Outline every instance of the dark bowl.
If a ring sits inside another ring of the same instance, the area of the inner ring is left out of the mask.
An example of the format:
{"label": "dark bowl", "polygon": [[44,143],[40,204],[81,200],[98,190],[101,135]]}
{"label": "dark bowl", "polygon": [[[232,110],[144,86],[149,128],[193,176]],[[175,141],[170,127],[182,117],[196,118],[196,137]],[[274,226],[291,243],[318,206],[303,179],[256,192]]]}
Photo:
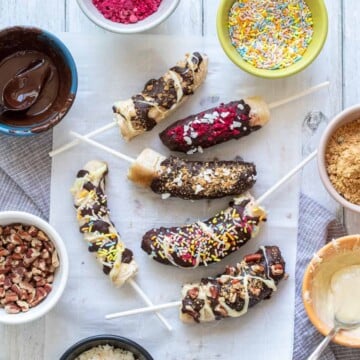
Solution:
{"label": "dark bowl", "polygon": [[110,345],[116,348],[119,348],[131,352],[135,355],[137,360],[154,360],[152,356],[142,347],[138,344],[129,339],[123,337],[112,335],[98,335],[83,339],[78,342],[69,348],[62,356],[59,360],[73,360],[84,352],[94,347],[101,345]]}
{"label": "dark bowl", "polygon": [[43,132],[53,127],[61,121],[70,109],[74,101],[77,90],[78,82],[77,70],[74,59],[65,45],[56,37],[52,34],[39,28],[20,26],[16,26],[0,30],[0,62],[10,55],[19,51],[30,50],[42,52],[50,58],[53,62],[58,71],[60,79],[58,94],[54,102],[46,112],[40,115],[35,116],[30,123],[21,118],[21,113],[16,114],[16,119],[8,118],[0,120],[0,133],[19,136],[28,136]]}

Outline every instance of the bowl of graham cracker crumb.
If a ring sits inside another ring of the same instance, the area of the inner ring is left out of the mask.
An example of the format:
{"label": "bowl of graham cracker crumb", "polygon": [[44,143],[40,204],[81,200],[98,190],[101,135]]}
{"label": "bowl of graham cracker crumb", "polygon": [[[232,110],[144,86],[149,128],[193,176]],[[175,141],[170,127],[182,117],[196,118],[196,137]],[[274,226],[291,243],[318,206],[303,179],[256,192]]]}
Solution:
{"label": "bowl of graham cracker crumb", "polygon": [[325,187],[332,197],[343,206],[352,210],[360,213],[360,105],[356,105],[345,110],[336,116],[329,124],[322,137],[319,148],[318,155],[318,165],[321,179]]}

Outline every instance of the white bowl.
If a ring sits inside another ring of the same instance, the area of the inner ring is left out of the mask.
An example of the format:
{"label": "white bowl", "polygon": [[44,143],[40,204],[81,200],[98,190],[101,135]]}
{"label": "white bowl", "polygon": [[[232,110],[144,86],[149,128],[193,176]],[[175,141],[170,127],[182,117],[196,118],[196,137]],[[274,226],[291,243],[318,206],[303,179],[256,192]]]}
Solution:
{"label": "white bowl", "polygon": [[360,105],[356,105],[346,109],[337,115],[328,125],[320,141],[318,152],[318,167],[321,179],[326,189],[333,198],[341,205],[355,212],[360,213],[360,205],[354,204],[347,200],[337,192],[329,178],[326,167],[326,162],[325,158],[327,145],[330,139],[333,134],[339,127],[348,123],[355,120],[360,119]]}
{"label": "white bowl", "polygon": [[17,314],[7,314],[4,309],[0,308],[0,323],[13,325],[26,323],[42,317],[53,308],[60,298],[65,288],[67,282],[69,269],[69,261],[65,245],[59,235],[53,227],[45,221],[38,217],[28,213],[15,211],[8,211],[4,212],[0,212],[0,225],[2,226],[14,223],[18,223],[28,225],[33,225],[43,231],[53,243],[58,253],[60,266],[57,269],[54,276],[54,281],[52,285],[52,290],[44,300],[40,303],[26,312],[21,312]]}
{"label": "white bowl", "polygon": [[181,0],[162,0],[159,7],[157,11],[145,19],[133,24],[127,24],[117,23],[109,20],[105,18],[93,4],[91,0],[77,0],[79,6],[86,16],[92,21],[99,26],[109,31],[126,34],[143,32],[152,28],[158,25],[171,15],[178,5]]}

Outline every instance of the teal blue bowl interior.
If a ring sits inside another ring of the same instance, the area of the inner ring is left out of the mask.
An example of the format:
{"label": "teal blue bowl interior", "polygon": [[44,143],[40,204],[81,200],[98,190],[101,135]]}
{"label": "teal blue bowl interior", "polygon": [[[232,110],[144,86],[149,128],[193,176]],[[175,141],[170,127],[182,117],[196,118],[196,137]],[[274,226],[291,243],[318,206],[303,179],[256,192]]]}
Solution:
{"label": "teal blue bowl interior", "polygon": [[[8,48],[6,52],[11,53],[22,50],[38,50],[38,46],[44,47],[44,52],[52,59],[56,56],[56,67],[62,68],[61,71],[66,71],[70,79],[69,83],[65,89],[63,98],[56,99],[61,106],[61,111],[58,112],[56,116],[51,116],[42,121],[37,122],[36,124],[23,125],[7,124],[0,121],[0,133],[18,136],[29,136],[37,134],[50,129],[60,122],[71,108],[76,96],[78,85],[78,76],[75,62],[70,52],[63,42],[55,36],[47,31],[32,27],[18,26],[4,29],[0,31],[0,44],[4,41]],[[31,37],[31,42],[23,42],[26,33],[27,39]],[[0,56],[0,61],[4,60]],[[64,86],[62,83],[60,86]]]}

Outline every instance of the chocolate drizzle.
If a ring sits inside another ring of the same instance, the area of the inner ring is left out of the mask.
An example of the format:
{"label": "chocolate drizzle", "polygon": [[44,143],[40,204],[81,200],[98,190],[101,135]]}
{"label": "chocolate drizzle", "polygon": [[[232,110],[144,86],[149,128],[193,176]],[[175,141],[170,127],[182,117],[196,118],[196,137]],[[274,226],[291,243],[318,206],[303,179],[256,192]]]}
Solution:
{"label": "chocolate drizzle", "polygon": [[[133,254],[131,250],[124,247],[116,230],[112,222],[109,217],[109,210],[107,207],[107,198],[104,192],[105,182],[105,176],[107,173],[107,168],[105,163],[93,161],[92,166],[99,166],[98,170],[102,168],[104,170],[102,174],[98,174],[100,178],[94,178],[94,175],[87,170],[80,170],[77,175],[77,179],[72,190],[75,197],[75,207],[77,210],[77,216],[81,225],[80,229],[88,243],[88,248],[89,252],[96,253],[96,256],[103,265],[103,271],[106,275],[111,273],[111,277],[116,284],[120,284],[127,279],[118,279],[112,272],[115,263],[129,264],[133,262]],[[116,266],[116,272],[120,271],[123,267]],[[136,271],[136,263],[130,265],[134,267],[134,271]],[[129,276],[132,272],[126,272],[125,276]]]}
{"label": "chocolate drizzle", "polygon": [[78,170],[77,177],[77,178],[81,178],[86,176],[86,175],[90,173],[86,170],[80,170],[79,172]]}
{"label": "chocolate drizzle", "polygon": [[142,244],[142,249],[151,256],[154,260],[164,264],[185,267],[195,267],[208,264],[219,261],[246,244],[254,235],[253,235],[262,221],[266,221],[264,215],[252,216],[250,198],[245,198],[238,203],[231,203],[229,208],[217,214],[213,217],[205,221],[183,226],[166,228],[162,227],[148,231],[143,237]]}
{"label": "chocolate drizzle", "polygon": [[168,70],[163,76],[158,79],[151,79],[146,83],[142,92],[131,97],[135,111],[128,112],[129,103],[125,101],[126,105],[122,105],[123,102],[116,103],[113,107],[113,111],[121,116],[124,122],[131,122],[131,127],[138,132],[143,131],[149,131],[155,127],[157,123],[163,119],[166,113],[173,109],[182,101],[184,97],[193,94],[195,90],[200,84],[195,81],[200,68],[204,61],[203,57],[197,52],[186,56],[186,59],[180,62],[175,66]]}
{"label": "chocolate drizzle", "polygon": [[234,266],[228,266],[223,274],[219,274],[216,278],[210,277],[201,279],[200,283],[190,284],[183,285],[183,296],[181,312],[193,320],[198,323],[206,321],[219,320],[226,317],[237,317],[245,314],[249,308],[254,306],[263,300],[269,298],[279,282],[285,275],[285,262],[278,247],[274,246],[268,246],[260,248],[256,253],[245,256],[243,260]]}

